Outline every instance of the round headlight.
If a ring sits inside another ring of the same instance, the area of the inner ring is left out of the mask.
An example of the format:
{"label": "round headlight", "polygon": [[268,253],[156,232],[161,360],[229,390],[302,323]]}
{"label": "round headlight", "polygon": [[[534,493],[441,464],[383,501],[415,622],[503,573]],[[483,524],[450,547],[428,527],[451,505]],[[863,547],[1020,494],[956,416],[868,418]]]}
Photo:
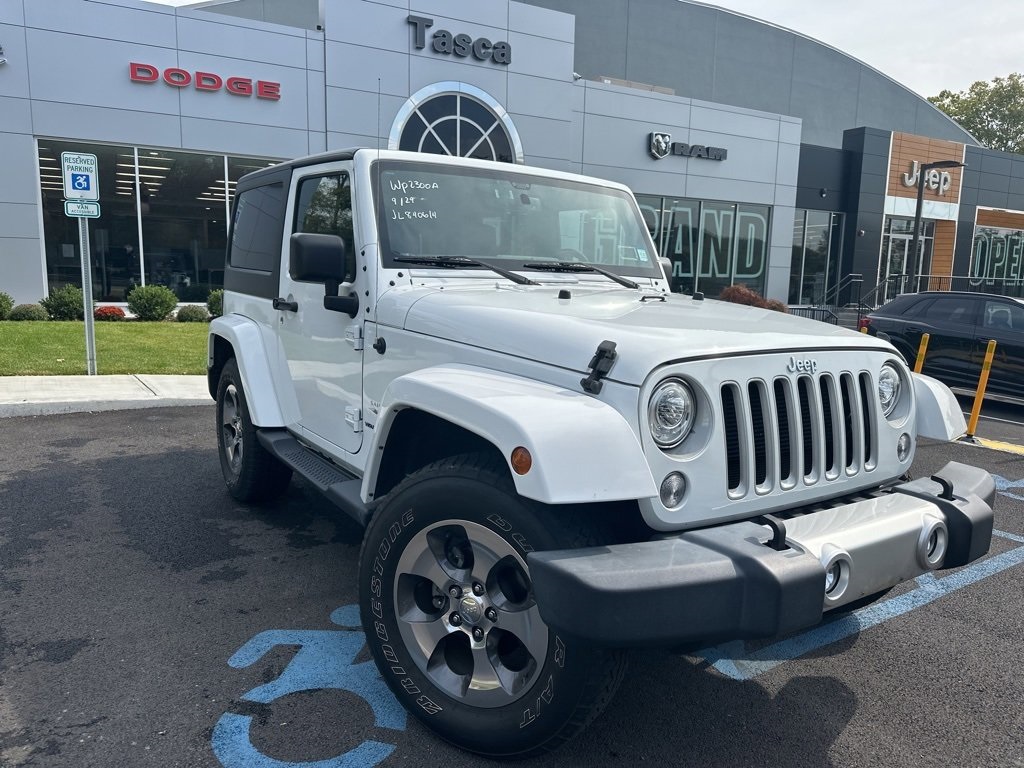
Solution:
{"label": "round headlight", "polygon": [[648,407],[649,427],[654,441],[663,449],[675,447],[684,440],[693,426],[695,413],[695,402],[692,392],[688,386],[681,381],[673,379],[660,384],[651,396]]}
{"label": "round headlight", "polygon": [[880,405],[883,411],[883,415],[887,417],[892,413],[898,401],[901,388],[901,376],[892,364],[888,363],[881,368],[878,378],[878,396]]}

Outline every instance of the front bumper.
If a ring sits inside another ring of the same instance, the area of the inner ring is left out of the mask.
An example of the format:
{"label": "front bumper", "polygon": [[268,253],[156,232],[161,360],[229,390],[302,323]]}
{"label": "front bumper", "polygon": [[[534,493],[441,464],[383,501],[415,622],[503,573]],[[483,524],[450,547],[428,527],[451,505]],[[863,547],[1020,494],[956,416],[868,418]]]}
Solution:
{"label": "front bumper", "polygon": [[[785,545],[772,549],[770,528],[751,522],[728,524],[644,542],[581,549],[530,553],[528,560],[536,600],[542,617],[554,629],[601,645],[636,646],[706,643],[783,634],[818,624],[824,612],[877,593],[932,570],[962,566],[983,556],[989,550],[993,525],[994,480],[986,471],[951,461],[932,479],[904,483],[865,499],[785,518]],[[826,569],[840,561],[837,589],[826,595]]]}

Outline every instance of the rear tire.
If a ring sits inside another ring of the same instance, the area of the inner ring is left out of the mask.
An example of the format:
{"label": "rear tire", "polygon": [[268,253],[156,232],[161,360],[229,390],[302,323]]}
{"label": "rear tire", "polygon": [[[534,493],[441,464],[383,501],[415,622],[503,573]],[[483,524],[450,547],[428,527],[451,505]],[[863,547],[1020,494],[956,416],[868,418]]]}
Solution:
{"label": "rear tire", "polygon": [[527,552],[597,544],[586,519],[565,508],[545,507],[517,496],[506,466],[497,456],[471,454],[440,460],[410,475],[385,497],[366,530],[359,566],[360,609],[368,644],[386,683],[405,707],[431,730],[461,748],[494,758],[521,758],[551,751],[588,725],[610,701],[625,672],[626,652],[595,648],[553,630],[543,622],[533,598],[527,563]]}
{"label": "rear tire", "polygon": [[293,471],[278,460],[259,443],[256,427],[252,422],[236,360],[232,358],[225,363],[218,383],[217,398],[218,451],[223,475],[230,494],[239,501],[248,502],[268,501],[280,495],[288,485]]}

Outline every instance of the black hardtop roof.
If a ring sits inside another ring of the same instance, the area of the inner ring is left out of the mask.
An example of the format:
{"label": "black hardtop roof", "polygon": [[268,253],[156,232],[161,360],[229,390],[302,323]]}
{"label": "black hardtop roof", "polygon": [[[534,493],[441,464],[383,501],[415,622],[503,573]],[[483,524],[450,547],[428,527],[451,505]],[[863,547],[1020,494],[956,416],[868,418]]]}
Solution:
{"label": "black hardtop roof", "polygon": [[937,290],[932,291],[920,291],[915,294],[903,294],[903,296],[913,295],[919,297],[958,296],[965,296],[985,298],[1000,298],[1018,301],[1024,301],[1022,298],[1000,294],[975,291],[947,290],[949,291]]}
{"label": "black hardtop roof", "polygon": [[290,173],[295,169],[317,164],[338,161],[351,160],[360,148],[347,149],[330,151],[302,157],[270,166],[244,175],[239,181],[239,186],[249,187],[254,186],[259,186],[260,181],[267,177],[275,177],[283,171]]}

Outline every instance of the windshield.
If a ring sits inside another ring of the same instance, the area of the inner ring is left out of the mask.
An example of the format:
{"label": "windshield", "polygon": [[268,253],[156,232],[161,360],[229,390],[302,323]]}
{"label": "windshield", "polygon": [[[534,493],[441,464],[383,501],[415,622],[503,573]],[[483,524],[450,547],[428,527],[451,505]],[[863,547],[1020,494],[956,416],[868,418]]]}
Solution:
{"label": "windshield", "polygon": [[484,259],[507,269],[530,270],[529,263],[558,261],[592,264],[619,274],[660,278],[661,272],[637,207],[628,193],[604,187],[518,173],[407,162],[381,161],[374,178],[378,188],[378,213],[382,258],[385,267],[401,267],[395,258],[463,256]]}

